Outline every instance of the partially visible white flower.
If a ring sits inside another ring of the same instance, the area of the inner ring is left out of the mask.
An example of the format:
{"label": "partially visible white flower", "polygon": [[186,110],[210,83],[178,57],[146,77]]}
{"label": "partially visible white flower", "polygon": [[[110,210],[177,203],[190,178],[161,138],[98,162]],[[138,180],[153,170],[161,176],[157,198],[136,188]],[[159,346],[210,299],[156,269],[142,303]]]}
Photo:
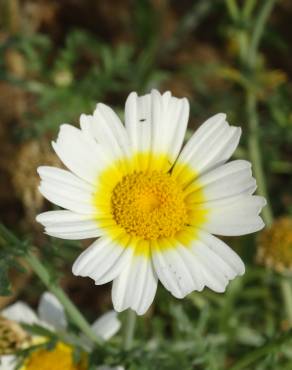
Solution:
{"label": "partially visible white flower", "polygon": [[16,364],[15,359],[16,361],[16,357],[13,355],[3,355],[1,356],[0,357],[0,370],[14,370]]}
{"label": "partially visible white flower", "polygon": [[9,370],[15,367],[15,358],[12,354],[21,349],[25,348],[30,342],[30,337],[22,327],[16,322],[3,317],[0,311],[0,370]]}
{"label": "partially visible white flower", "polygon": [[[36,324],[47,328],[53,331],[66,331],[68,324],[64,308],[57,298],[51,292],[46,292],[42,294],[39,303],[37,313],[30,308],[26,303],[19,301],[1,311],[0,315],[8,319],[23,324],[27,324],[31,325]],[[105,340],[108,340],[117,333],[120,328],[121,324],[115,311],[109,311],[93,322],[91,326],[94,333],[99,337]],[[0,370],[14,370],[16,363],[16,356],[12,355],[4,355],[0,357]],[[97,368],[100,370],[122,370],[122,367],[111,368],[106,366]],[[90,348],[90,342],[81,336],[81,339],[86,346]]]}
{"label": "partially visible white flower", "polygon": [[[31,325],[36,324],[58,331],[59,330],[66,330],[67,326],[67,320],[64,308],[57,298],[51,292],[46,292],[41,295],[37,311],[37,315],[26,303],[19,301],[8,307],[1,312],[1,315],[6,318],[17,322]],[[117,333],[121,325],[116,312],[112,310],[104,314],[99,318],[93,322],[91,326],[96,335],[105,340],[107,340]]]}

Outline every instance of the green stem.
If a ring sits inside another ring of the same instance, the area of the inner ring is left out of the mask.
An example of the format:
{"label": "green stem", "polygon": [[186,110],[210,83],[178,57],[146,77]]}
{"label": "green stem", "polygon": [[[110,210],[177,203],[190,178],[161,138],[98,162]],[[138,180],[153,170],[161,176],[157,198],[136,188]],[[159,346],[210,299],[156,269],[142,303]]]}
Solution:
{"label": "green stem", "polygon": [[[262,210],[263,218],[267,226],[271,225],[273,221],[273,216],[267,189],[265,176],[263,168],[263,164],[259,142],[258,129],[259,123],[257,111],[257,99],[255,89],[248,88],[246,91],[246,114],[248,118],[249,130],[249,136],[248,145],[250,154],[250,158],[252,162],[255,175],[258,185],[258,193],[266,198],[267,202],[267,206]],[[275,3],[275,0],[266,0],[264,3],[256,20],[256,24],[252,33],[251,40],[246,56],[245,64],[250,70],[252,74],[254,74],[257,54],[260,41],[263,34],[264,28],[270,14]]]}
{"label": "green stem", "polygon": [[246,0],[244,3],[243,7],[242,14],[243,19],[249,19],[257,3],[257,0]]}
{"label": "green stem", "polygon": [[256,20],[255,26],[253,31],[249,50],[248,60],[248,64],[253,67],[255,65],[259,44],[262,37],[265,26],[269,16],[275,4],[276,0],[265,0],[262,7]]}
{"label": "green stem", "polygon": [[[263,210],[263,218],[267,226],[271,225],[273,221],[272,209],[268,197],[268,192],[266,184],[266,180],[263,168],[263,164],[259,142],[259,137],[258,132],[259,122],[257,110],[257,99],[256,92],[250,88],[246,88],[246,114],[248,119],[249,131],[248,148],[258,186],[258,193],[266,198],[267,202],[267,206]],[[251,76],[255,74],[258,49],[265,26],[276,0],[266,0],[263,5],[257,18],[255,26],[251,36],[251,40],[247,51],[241,49],[241,55],[245,55],[244,62],[245,67],[249,69]],[[278,350],[281,345],[287,341],[292,339],[292,331],[290,331],[280,338],[272,342],[265,345],[260,348],[249,353],[236,363],[230,370],[239,370],[247,367],[261,357],[269,354],[273,351]],[[290,321],[292,317],[292,295],[290,282],[283,280],[281,283],[282,292],[289,320]],[[245,18],[249,17],[254,6],[254,2],[249,0],[249,9],[245,9]]]}
{"label": "green stem", "polygon": [[[240,29],[236,27],[235,31],[239,46],[240,60],[243,61],[246,55],[247,50],[248,46],[248,42],[247,35],[244,29]],[[241,20],[242,16],[242,15],[238,6],[237,2],[233,0],[225,0],[226,7],[230,17],[233,21],[235,25]]]}
{"label": "green stem", "polygon": [[85,318],[59,285],[52,279],[48,271],[36,256],[30,252],[28,252],[25,257],[25,259],[30,266],[43,283],[58,299],[65,309],[68,315],[71,319],[79,328],[83,333],[87,336],[96,344],[100,345],[102,342],[101,338],[98,338],[89,325]]}
{"label": "green stem", "polygon": [[292,328],[292,289],[291,282],[287,277],[283,276],[281,280],[281,286],[282,294],[285,306],[287,316],[289,323],[290,328]]}
{"label": "green stem", "polygon": [[225,0],[226,6],[230,16],[233,21],[237,21],[239,16],[239,10],[238,5],[236,1],[237,0]]}
{"label": "green stem", "polygon": [[248,119],[249,130],[248,145],[250,158],[253,165],[253,170],[257,181],[258,189],[258,193],[264,197],[267,201],[267,205],[263,208],[262,213],[263,219],[267,226],[271,225],[273,221],[273,216],[268,194],[266,183],[266,180],[263,168],[263,164],[261,152],[259,145],[259,141],[258,128],[259,124],[257,110],[257,106],[256,95],[251,89],[246,92],[246,112]]}
{"label": "green stem", "polygon": [[240,61],[243,62],[245,60],[248,48],[248,38],[246,32],[242,30],[241,30],[239,31],[238,32],[238,39],[240,54]]}
{"label": "green stem", "polygon": [[240,360],[233,366],[228,370],[239,370],[244,369],[246,368],[251,369],[250,365],[263,356],[271,354],[273,352],[278,352],[283,344],[287,343],[288,341],[292,340],[292,330],[290,330],[279,338],[271,342],[266,344],[255,350],[249,353]]}
{"label": "green stem", "polygon": [[129,309],[128,309],[126,313],[125,321],[124,324],[123,341],[124,349],[127,350],[131,349],[133,342],[135,328],[136,320],[136,314],[133,310]]}

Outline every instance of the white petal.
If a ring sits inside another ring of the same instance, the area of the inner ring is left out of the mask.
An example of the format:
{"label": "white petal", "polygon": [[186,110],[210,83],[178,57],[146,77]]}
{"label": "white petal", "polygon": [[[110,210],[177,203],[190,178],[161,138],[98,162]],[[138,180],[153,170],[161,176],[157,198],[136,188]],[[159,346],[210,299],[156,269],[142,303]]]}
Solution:
{"label": "white petal", "polygon": [[218,238],[210,234],[200,230],[199,235],[200,240],[210,249],[229,265],[236,275],[243,275],[245,271],[245,267],[240,257],[226,244]]}
{"label": "white petal", "polygon": [[97,143],[100,138],[97,137],[95,130],[96,125],[96,121],[94,119],[93,115],[81,114],[80,119],[80,127],[85,136],[90,140],[94,139]]}
{"label": "white petal", "polygon": [[[205,173],[209,170],[227,161],[233,153],[237,146],[240,138],[241,132],[240,128],[231,126],[225,121],[226,115],[224,114],[217,114],[206,121],[193,135],[183,149],[177,161],[177,163],[174,169],[174,173],[178,176],[185,163],[192,167],[194,171],[194,175]],[[188,182],[192,180],[192,178],[188,178]]]}
{"label": "white petal", "polygon": [[170,160],[169,167],[173,164],[181,148],[184,138],[188,120],[189,112],[189,104],[186,98],[180,99],[171,96],[169,92],[162,95],[156,90],[152,90],[151,94],[149,94],[139,97],[134,92],[130,94],[126,102],[125,111],[125,123],[130,139],[134,151],[142,152],[146,152],[150,150],[154,153],[163,154],[167,154]]}
{"label": "white petal", "polygon": [[88,215],[80,214],[65,210],[58,210],[56,211],[49,211],[39,214],[36,218],[36,220],[46,227],[51,226],[62,223],[66,224],[70,224],[76,222],[84,221],[92,219],[90,215]]}
{"label": "white petal", "polygon": [[121,323],[116,312],[112,310],[104,314],[99,318],[91,325],[92,329],[97,335],[105,340],[108,340],[116,334],[119,330],[121,326]]}
{"label": "white petal", "polygon": [[95,280],[95,284],[99,285],[104,284],[112,280],[119,275],[122,270],[128,262],[133,251],[132,248],[128,248],[118,244],[118,243],[106,237],[103,237],[96,241],[81,254],[74,263],[72,270],[74,275],[89,277]]}
{"label": "white petal", "polygon": [[205,285],[203,277],[203,268],[202,266],[192,252],[189,247],[186,247],[182,245],[178,244],[177,247],[178,252],[180,255],[184,263],[191,275],[193,280],[193,290],[200,291],[202,291]]}
{"label": "white petal", "polygon": [[94,185],[98,175],[105,167],[108,161],[104,153],[94,139],[90,137],[80,130],[68,124],[63,124],[61,126],[57,141],[52,143],[54,149],[56,153],[68,169],[84,180]]}
{"label": "white petal", "polygon": [[[224,267],[227,267],[219,265],[222,261],[209,249],[203,244],[198,240],[194,245],[192,249],[193,252],[199,262],[201,266],[201,270],[203,274],[203,279],[206,286],[213,290],[217,292],[224,292],[229,281],[226,275]],[[231,270],[228,266],[228,274]]]}
{"label": "white petal", "polygon": [[137,312],[138,315],[143,315],[148,310],[154,299],[156,293],[158,280],[153,268],[151,260],[149,257],[134,255],[132,259],[117,278],[113,281],[112,292],[112,297],[114,309],[119,312],[129,308]]}
{"label": "white petal", "polygon": [[67,208],[75,212],[93,214],[95,211],[93,204],[93,198],[94,188],[68,171],[52,167],[39,167],[38,172],[42,180],[39,189],[43,196],[60,207]]}
{"label": "white petal", "polygon": [[126,101],[125,108],[125,126],[128,134],[132,152],[135,154],[138,153],[144,153],[143,157],[138,157],[136,165],[140,171],[143,170],[147,171],[150,167],[151,163],[151,138],[152,134],[151,113],[151,99],[150,94],[138,97],[136,92],[132,92],[128,97]]}
{"label": "white petal", "polygon": [[213,234],[230,236],[243,235],[257,231],[263,228],[264,224],[260,216],[258,216],[262,208],[265,206],[266,202],[263,197],[257,196],[244,195],[242,196],[236,196],[224,199],[209,202],[204,204],[204,208],[208,209],[207,222],[201,227],[205,230]]}
{"label": "white petal", "polygon": [[62,330],[66,329],[67,325],[67,321],[64,308],[55,295],[49,292],[44,292],[41,297],[38,308],[38,314],[41,320],[48,324],[57,330]]}
{"label": "white petal", "polygon": [[119,118],[113,110],[109,107],[103,104],[99,103],[96,108],[94,115],[94,132],[96,140],[100,143],[105,152],[113,157],[113,159],[123,157],[128,157],[130,152],[130,144],[128,135],[125,128],[122,124]]}
{"label": "white petal", "polygon": [[46,234],[53,237],[62,239],[67,240],[74,240],[91,239],[97,237],[98,237],[103,234],[97,229],[86,230],[78,231],[67,232],[61,231],[60,232],[54,231],[49,228],[45,231],[45,235]]}
{"label": "white petal", "polygon": [[198,239],[193,242],[192,246],[185,247],[178,242],[176,245],[170,245],[165,244],[163,249],[156,243],[152,253],[155,270],[159,279],[165,287],[168,290],[177,298],[182,298],[193,291],[200,291],[206,286],[217,292],[224,292],[229,281],[244,273],[244,266],[240,258],[224,243],[215,237],[203,231],[197,231],[196,234]]}
{"label": "white petal", "polygon": [[17,357],[14,355],[1,355],[0,358],[0,370],[13,370],[16,368],[17,362]]}
{"label": "white petal", "polygon": [[85,215],[79,214],[64,210],[58,211],[49,211],[41,214],[36,217],[36,220],[42,224],[45,228],[45,232],[49,235],[57,237],[64,239],[70,239],[77,240],[90,238],[102,236],[104,232],[99,228],[96,220],[92,219],[92,215]]}
{"label": "white petal", "polygon": [[67,186],[71,188],[89,193],[93,193],[95,189],[94,186],[83,180],[78,177],[72,173],[63,169],[47,166],[39,166],[37,171],[43,181],[54,184],[56,186],[62,185]]}
{"label": "white petal", "polygon": [[252,175],[250,162],[242,160],[237,160],[225,164],[199,177],[199,179],[189,186],[188,193],[190,193],[189,197],[189,201],[192,202],[192,197],[194,197],[194,201],[196,201],[196,191],[203,189],[204,197],[207,201],[219,199],[241,194],[247,194],[251,195],[256,189],[256,182]]}
{"label": "white petal", "polygon": [[131,144],[134,151],[148,151],[151,147],[151,101],[150,94],[138,97],[136,92],[132,92],[128,97],[125,104],[125,123],[126,129],[128,133]]}
{"label": "white petal", "polygon": [[94,190],[93,186],[87,183],[68,171],[52,167],[42,166],[38,168],[38,172],[41,178],[40,190],[45,197],[56,204],[65,208],[88,212],[93,212],[93,208],[91,204]]}
{"label": "white petal", "polygon": [[158,91],[154,90],[151,92],[152,110],[152,123],[153,127],[152,150],[156,153],[167,153],[169,156],[172,163],[174,162],[182,146],[187,126],[189,115],[189,104],[187,98],[180,99],[171,96],[171,92],[166,92],[161,96]]}
{"label": "white petal", "polygon": [[196,273],[195,268],[199,269],[198,265],[187,250],[180,251],[179,243],[160,249],[157,243],[152,253],[154,267],[159,279],[165,287],[168,290],[177,298],[182,298],[194,290],[202,290],[202,283],[199,274]]}
{"label": "white petal", "polygon": [[51,202],[63,208],[65,208],[77,213],[94,214],[95,210],[93,202],[93,195],[85,191],[74,188],[67,185],[60,184],[57,186],[52,182],[42,181],[39,187],[39,190],[43,196]]}
{"label": "white petal", "polygon": [[213,137],[217,136],[221,132],[227,127],[225,120],[226,119],[226,115],[222,113],[219,113],[206,120],[196,131],[188,141],[184,147],[178,159],[183,162],[188,162],[193,157],[195,152],[198,153],[204,143],[206,145],[209,140]]}
{"label": "white petal", "polygon": [[217,238],[203,231],[198,231],[197,236],[198,240],[194,241],[191,249],[193,254],[200,264],[204,285],[217,292],[224,292],[229,281],[233,279],[237,276],[243,274],[245,270],[243,262],[236,253],[223,242]]}
{"label": "white petal", "polygon": [[1,315],[7,319],[22,323],[31,325],[34,324],[39,324],[40,322],[35,312],[25,303],[21,301],[19,301],[9,306],[1,311]]}

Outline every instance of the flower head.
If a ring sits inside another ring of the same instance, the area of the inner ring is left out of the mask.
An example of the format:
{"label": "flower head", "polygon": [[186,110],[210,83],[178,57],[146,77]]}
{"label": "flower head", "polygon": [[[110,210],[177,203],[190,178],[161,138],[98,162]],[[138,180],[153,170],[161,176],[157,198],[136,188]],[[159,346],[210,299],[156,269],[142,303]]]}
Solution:
{"label": "flower head", "polygon": [[[9,327],[15,334],[17,328],[18,342],[21,334],[22,342],[20,347],[15,345],[15,335],[8,337],[13,339],[13,348],[8,352],[12,354],[8,356],[0,356],[0,359],[3,363],[2,368],[0,363],[0,370],[11,370],[15,368],[16,363],[15,350],[24,347],[23,343],[25,338],[25,348],[29,347],[29,344],[37,344],[44,343],[48,340],[45,338],[32,338],[32,343],[27,340],[28,336],[17,323],[31,324],[37,324],[53,331],[58,331],[66,333],[67,327],[67,317],[66,319],[64,308],[55,296],[49,292],[45,292],[41,297],[38,308],[38,315],[25,303],[19,301],[1,311],[1,319],[11,323]],[[44,348],[34,350],[25,360],[21,370],[44,370],[48,369],[61,370],[86,370],[88,367],[88,356],[86,351],[82,352],[80,360],[76,365],[73,360],[73,346],[69,344],[59,341],[54,348],[49,350]],[[96,335],[105,340],[110,339],[119,329],[121,324],[117,317],[116,311],[109,311],[96,320],[92,325],[92,329]],[[85,349],[90,349],[91,344],[86,338],[81,336],[80,341]],[[111,370],[111,368],[105,365],[105,370]],[[1,333],[1,320],[0,322],[0,335]],[[5,329],[4,334],[8,330]]]}
{"label": "flower head", "polygon": [[262,197],[252,195],[256,188],[255,180],[252,176],[250,163],[241,159],[226,163],[238,145],[242,129],[228,125],[225,114],[217,114],[206,121],[194,134],[182,150],[189,114],[189,105],[187,99],[177,99],[167,92],[162,95],[154,89],[150,94],[139,97],[132,92],[125,103],[125,126],[113,111],[105,105],[99,103],[93,115],[81,115],[79,129],[67,124],[61,126],[57,141],[53,143],[54,150],[68,169],[64,170],[52,167],[42,167],[38,169],[41,179],[40,191],[49,200],[66,210],[51,211],[38,215],[37,220],[44,225],[47,234],[66,239],[99,238],[82,253],[74,263],[73,274],[90,277],[98,284],[104,284],[113,280],[112,295],[114,307],[118,312],[131,307],[139,314],[145,313],[155,297],[158,280],[177,298],[182,298],[194,290],[201,290],[206,286],[217,292],[224,292],[229,280],[244,273],[244,266],[240,258],[223,242],[212,235],[242,235],[260,230],[264,225],[259,213],[266,202]]}
{"label": "flower head", "polygon": [[278,219],[268,228],[261,232],[259,236],[258,242],[257,261],[262,264],[278,272],[283,273],[291,274],[292,270],[292,217],[283,217]]}

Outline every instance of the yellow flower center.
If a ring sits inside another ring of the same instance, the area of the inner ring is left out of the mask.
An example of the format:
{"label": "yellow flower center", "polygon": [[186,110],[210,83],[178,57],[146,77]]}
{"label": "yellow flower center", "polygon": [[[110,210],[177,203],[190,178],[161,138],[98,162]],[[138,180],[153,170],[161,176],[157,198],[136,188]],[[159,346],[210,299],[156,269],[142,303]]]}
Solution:
{"label": "yellow flower center", "polygon": [[85,370],[88,368],[87,363],[87,357],[85,353],[82,355],[82,359],[79,363],[75,364],[73,360],[73,349],[68,345],[64,343],[59,342],[54,349],[50,351],[46,349],[40,349],[35,351],[27,358],[23,367],[21,370],[81,370]]}
{"label": "yellow flower center", "polygon": [[128,234],[139,237],[146,240],[155,240],[161,238],[173,237],[177,233],[187,224],[188,218],[188,213],[184,198],[183,190],[170,174],[156,171],[150,172],[137,172],[124,176],[121,181],[117,184],[113,190],[111,198],[111,207],[113,216],[117,224],[125,229]]}

